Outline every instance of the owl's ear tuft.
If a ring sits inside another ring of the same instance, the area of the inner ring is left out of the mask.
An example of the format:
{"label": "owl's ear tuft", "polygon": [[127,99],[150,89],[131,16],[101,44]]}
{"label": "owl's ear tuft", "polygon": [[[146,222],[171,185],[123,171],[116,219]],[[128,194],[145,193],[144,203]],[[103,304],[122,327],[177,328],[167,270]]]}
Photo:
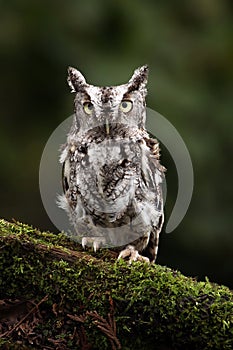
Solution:
{"label": "owl's ear tuft", "polygon": [[144,65],[136,69],[133,74],[131,78],[128,83],[128,91],[129,93],[136,90],[145,90],[147,85],[149,69],[148,65]]}
{"label": "owl's ear tuft", "polygon": [[81,72],[76,69],[72,67],[68,67],[68,76],[67,80],[69,87],[70,85],[71,91],[71,92],[75,92],[82,91],[85,85],[87,85],[86,81],[84,77],[81,73]]}

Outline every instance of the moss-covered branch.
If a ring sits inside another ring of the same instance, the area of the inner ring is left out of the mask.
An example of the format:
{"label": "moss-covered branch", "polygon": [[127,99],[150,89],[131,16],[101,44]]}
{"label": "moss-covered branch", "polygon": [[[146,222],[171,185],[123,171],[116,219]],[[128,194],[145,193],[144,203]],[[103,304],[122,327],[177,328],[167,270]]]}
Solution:
{"label": "moss-covered branch", "polygon": [[0,297],[1,301],[0,306],[0,344],[15,344],[20,341],[30,348],[30,344],[45,348],[64,349],[158,349],[165,345],[171,349],[233,349],[233,294],[228,288],[211,284],[210,282],[199,282],[176,271],[154,264],[134,263],[130,266],[124,262],[116,262],[114,254],[105,250],[94,255],[90,252],[83,252],[79,245],[70,241],[62,234],[56,235],[40,231],[19,223],[9,223],[0,219]]}

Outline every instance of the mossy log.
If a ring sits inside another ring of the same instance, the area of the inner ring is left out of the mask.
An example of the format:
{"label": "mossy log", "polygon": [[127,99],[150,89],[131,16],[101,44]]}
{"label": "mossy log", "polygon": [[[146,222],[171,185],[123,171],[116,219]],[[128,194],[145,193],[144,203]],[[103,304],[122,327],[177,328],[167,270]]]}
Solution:
{"label": "mossy log", "polygon": [[194,279],[183,276],[180,272],[155,264],[136,262],[129,265],[123,261],[116,261],[115,253],[107,250],[96,253],[89,251],[84,252],[77,243],[70,241],[65,235],[43,232],[21,223],[10,223],[0,219],[0,346],[4,349],[36,349],[126,349],[196,349],[200,350],[209,349],[233,349],[233,294],[227,287],[219,286],[208,281],[198,282]]}

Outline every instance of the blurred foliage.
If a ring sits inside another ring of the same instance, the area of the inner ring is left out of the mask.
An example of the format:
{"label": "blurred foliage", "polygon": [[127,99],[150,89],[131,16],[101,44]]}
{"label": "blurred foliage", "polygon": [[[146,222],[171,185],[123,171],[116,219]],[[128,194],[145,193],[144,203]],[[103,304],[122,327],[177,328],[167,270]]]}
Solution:
{"label": "blurred foliage", "polygon": [[[233,108],[233,3],[227,0],[153,1],[107,1],[101,0],[73,1],[58,1],[0,0],[0,51],[1,57],[0,74],[1,78],[0,91],[1,100],[0,155],[1,169],[0,174],[1,200],[0,215],[7,219],[15,218],[45,229],[56,230],[50,222],[40,200],[38,181],[38,168],[43,147],[53,130],[72,113],[72,97],[66,84],[66,71],[68,64],[78,67],[92,84],[111,85],[126,82],[135,68],[147,62],[150,67],[148,106],[156,110],[170,120],[182,136],[190,152],[194,168],[195,182],[194,193],[191,205],[183,222],[172,234],[162,234],[158,263],[181,269],[184,273],[203,277],[207,275],[213,280],[233,286],[233,241],[232,218],[233,187],[231,183],[233,172],[231,157],[233,146],[232,132],[233,128],[232,112]],[[177,187],[176,168],[163,146],[163,163],[167,168],[168,197],[166,210],[168,217],[175,200]]]}

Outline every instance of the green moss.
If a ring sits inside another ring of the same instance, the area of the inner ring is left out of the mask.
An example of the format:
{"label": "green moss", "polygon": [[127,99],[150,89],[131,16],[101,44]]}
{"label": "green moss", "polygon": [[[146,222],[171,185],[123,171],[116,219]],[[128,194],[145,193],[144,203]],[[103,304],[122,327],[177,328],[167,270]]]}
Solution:
{"label": "green moss", "polygon": [[[67,321],[67,314],[83,315],[88,311],[97,311],[99,315],[107,319],[113,303],[115,311],[115,318],[117,325],[117,335],[124,349],[155,349],[154,344],[166,344],[175,349],[233,349],[233,294],[227,287],[215,285],[208,281],[200,282],[184,276],[179,272],[155,264],[151,265],[137,262],[129,265],[123,261],[116,262],[106,250],[96,254],[83,252],[78,244],[72,242],[62,234],[57,235],[40,231],[26,225],[18,223],[9,223],[0,219],[0,293],[1,299],[9,297],[13,298],[22,297],[40,300],[47,294],[49,299],[43,305],[46,311],[46,317],[43,323],[38,326],[43,334],[44,338],[61,336],[65,337],[71,349],[79,349],[79,345],[74,346],[71,340],[71,334],[80,323],[71,320]],[[109,339],[97,327],[93,320],[88,316],[83,324],[88,340],[93,349],[110,349]],[[55,303],[60,311],[55,314],[52,307]],[[61,332],[65,326],[65,333]]]}

